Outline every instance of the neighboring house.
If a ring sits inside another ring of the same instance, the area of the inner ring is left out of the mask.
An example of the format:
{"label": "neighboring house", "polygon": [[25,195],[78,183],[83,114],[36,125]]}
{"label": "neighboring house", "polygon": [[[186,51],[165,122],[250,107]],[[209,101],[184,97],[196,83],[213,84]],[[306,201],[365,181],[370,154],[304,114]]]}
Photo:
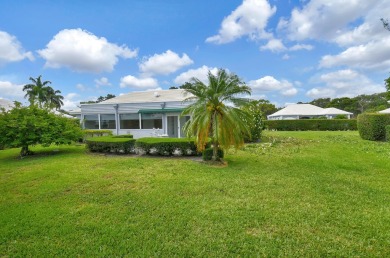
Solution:
{"label": "neighboring house", "polygon": [[353,113],[345,111],[335,108],[323,108],[319,107],[309,104],[291,104],[273,114],[267,116],[268,120],[283,120],[306,119],[322,117],[326,117],[328,119],[334,118],[338,115],[345,115],[349,120],[353,114]]}
{"label": "neighboring house", "polygon": [[182,110],[192,102],[183,102],[188,96],[183,89],[175,89],[173,90],[160,90],[128,93],[99,103],[87,104],[81,104],[80,112],[76,110],[68,113],[80,117],[83,128],[88,129],[108,129],[112,130],[114,135],[132,134],[136,138],[152,136],[185,137],[182,128],[185,122],[189,120],[190,116],[180,117]]}
{"label": "neighboring house", "polygon": [[0,97],[0,109],[3,108],[7,111],[8,110],[12,109],[14,107],[14,103],[11,101],[5,99],[1,99]]}
{"label": "neighboring house", "polygon": [[390,114],[390,108],[380,111],[379,112],[379,113],[386,114]]}

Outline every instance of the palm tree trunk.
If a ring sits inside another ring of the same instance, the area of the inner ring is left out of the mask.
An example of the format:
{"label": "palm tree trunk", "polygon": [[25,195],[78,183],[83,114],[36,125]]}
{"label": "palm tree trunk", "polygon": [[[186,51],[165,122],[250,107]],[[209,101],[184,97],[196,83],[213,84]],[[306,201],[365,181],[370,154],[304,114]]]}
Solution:
{"label": "palm tree trunk", "polygon": [[29,150],[28,145],[25,145],[24,147],[23,145],[20,153],[20,156],[23,157],[29,155],[30,151]]}
{"label": "palm tree trunk", "polygon": [[213,153],[212,160],[214,161],[218,161],[220,160],[218,156],[219,141],[218,140],[218,127],[217,112],[214,112],[213,117],[213,122],[212,120],[213,126],[214,127],[212,127],[214,131],[213,134]]}

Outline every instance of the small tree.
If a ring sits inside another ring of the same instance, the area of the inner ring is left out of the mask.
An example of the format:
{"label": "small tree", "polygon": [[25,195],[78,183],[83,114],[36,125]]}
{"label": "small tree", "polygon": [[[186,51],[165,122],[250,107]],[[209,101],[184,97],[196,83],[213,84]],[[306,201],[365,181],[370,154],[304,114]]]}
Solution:
{"label": "small tree", "polygon": [[246,137],[246,141],[256,142],[260,140],[263,128],[264,127],[263,120],[264,119],[262,109],[264,106],[262,100],[258,101],[254,100],[248,103],[241,108],[249,114],[247,124],[250,129],[250,133],[251,134]]}
{"label": "small tree", "polygon": [[20,103],[15,102],[15,107],[8,111],[2,110],[0,114],[0,145],[11,147],[21,147],[21,151],[20,154],[22,157],[27,155],[32,154],[28,147],[32,145],[41,144],[44,146],[48,146],[53,143],[56,144],[68,144],[82,137],[82,132],[77,120],[56,115],[45,109],[41,109],[34,105],[29,107],[22,107]]}
{"label": "small tree", "polygon": [[189,138],[195,136],[198,151],[203,151],[210,136],[213,147],[213,161],[219,160],[218,152],[218,148],[227,149],[233,146],[237,148],[244,144],[244,135],[250,134],[249,130],[245,123],[248,114],[237,107],[247,103],[247,99],[242,98],[243,95],[249,95],[251,91],[250,87],[246,86],[237,75],[226,72],[224,69],[219,69],[216,75],[212,74],[209,70],[208,77],[208,85],[194,77],[185,89],[189,93],[193,96],[186,98],[195,102],[185,108],[182,115],[191,115],[191,119],[187,121],[183,128]]}

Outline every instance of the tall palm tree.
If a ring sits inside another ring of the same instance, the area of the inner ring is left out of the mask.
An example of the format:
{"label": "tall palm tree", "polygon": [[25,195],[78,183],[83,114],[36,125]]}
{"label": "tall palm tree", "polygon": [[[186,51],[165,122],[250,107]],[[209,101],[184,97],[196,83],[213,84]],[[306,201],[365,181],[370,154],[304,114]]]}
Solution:
{"label": "tall palm tree", "polygon": [[61,91],[57,90],[54,91],[51,87],[48,89],[47,96],[47,101],[45,104],[45,105],[47,108],[59,110],[64,103],[63,102],[64,98],[61,94],[60,96]]}
{"label": "tall palm tree", "polygon": [[43,81],[43,83],[41,79],[41,75],[36,78],[29,77],[29,79],[32,83],[24,85],[23,89],[26,93],[25,96],[29,101],[31,105],[37,105],[41,108],[45,107],[48,108],[54,108],[59,109],[63,105],[63,101],[64,97],[60,95],[61,91],[55,90],[50,86],[51,82],[49,81]]}
{"label": "tall palm tree", "polygon": [[198,150],[202,152],[210,136],[211,137],[213,148],[213,161],[219,160],[218,154],[218,148],[227,149],[233,145],[236,149],[244,144],[244,134],[250,134],[250,130],[244,121],[248,121],[248,114],[244,111],[237,108],[249,101],[242,96],[251,94],[251,89],[242,82],[237,75],[228,73],[223,69],[219,69],[215,76],[209,70],[208,75],[208,86],[196,78],[191,78],[191,83],[186,85],[185,91],[193,95],[185,100],[194,102],[185,108],[182,115],[191,115],[191,119],[185,124],[183,129],[186,133],[187,137],[195,136]]}

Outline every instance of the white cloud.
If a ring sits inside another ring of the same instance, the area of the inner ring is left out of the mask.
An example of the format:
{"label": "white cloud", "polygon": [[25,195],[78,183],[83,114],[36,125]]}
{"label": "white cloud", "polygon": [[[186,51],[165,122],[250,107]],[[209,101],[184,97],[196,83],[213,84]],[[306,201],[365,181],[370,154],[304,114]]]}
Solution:
{"label": "white cloud", "polygon": [[377,93],[385,91],[384,86],[377,84],[373,83],[368,77],[353,70],[349,69],[346,69],[320,75],[318,78],[311,79],[315,83],[321,84],[322,86],[313,88],[307,91],[306,95],[312,98],[323,98],[328,97],[332,98],[347,97],[352,97],[363,94],[370,94]]}
{"label": "white cloud", "polygon": [[52,68],[68,67],[69,69],[80,72],[93,72],[97,73],[104,72],[111,72],[118,61],[118,57],[127,58],[133,58],[137,56],[137,50],[131,50],[125,45],[121,46],[108,42],[106,38],[100,36],[100,38],[89,32],[78,28],[80,29],[65,29],[56,34],[52,40],[47,44],[46,48],[38,51],[39,55],[46,60],[45,66]]}
{"label": "white cloud", "polygon": [[13,100],[15,100],[22,101],[25,94],[25,92],[23,92],[23,89],[24,85],[18,85],[8,81],[0,81],[0,97],[7,98]]}
{"label": "white cloud", "polygon": [[277,28],[286,30],[289,39],[294,40],[317,39],[332,40],[339,35],[343,33],[347,30],[349,24],[366,15],[367,11],[376,6],[378,2],[363,0],[346,1],[334,0],[311,0],[304,5],[303,8],[294,8],[292,12],[289,20],[281,19]]}
{"label": "white cloud", "polygon": [[299,91],[295,88],[291,88],[289,89],[288,89],[281,91],[281,94],[284,96],[295,96],[298,92]]}
{"label": "white cloud", "polygon": [[263,46],[260,47],[260,50],[269,50],[273,52],[279,52],[286,51],[287,49],[284,45],[281,40],[277,39],[270,39],[267,44]]}
{"label": "white cloud", "polygon": [[62,109],[67,110],[72,110],[77,108],[77,107],[80,103],[80,95],[76,93],[70,93],[64,96],[63,104],[64,102],[64,105],[62,107]]}
{"label": "white cloud", "polygon": [[20,61],[26,58],[33,62],[34,58],[33,53],[29,52],[25,52],[22,47],[20,42],[19,42],[15,36],[11,35],[6,32],[2,31],[0,31],[0,64],[4,64],[4,63]]}
{"label": "white cloud", "polygon": [[121,78],[120,83],[120,87],[123,88],[127,87],[140,89],[145,90],[154,88],[158,87],[158,83],[156,79],[150,77],[146,78],[138,78],[131,75],[127,75],[127,76]]}
{"label": "white cloud", "polygon": [[309,51],[313,49],[314,47],[312,45],[304,44],[297,44],[289,48],[290,52],[291,51],[308,50]]}
{"label": "white cloud", "polygon": [[365,45],[354,46],[349,48],[337,55],[327,55],[323,57],[320,62],[320,67],[348,66],[353,67],[369,69],[387,69],[390,65],[390,36],[382,40],[374,42],[370,42]]}
{"label": "white cloud", "polygon": [[276,11],[276,7],[271,7],[267,0],[244,0],[242,4],[223,20],[218,34],[210,37],[206,39],[206,42],[221,44],[228,43],[247,35],[250,39],[266,39],[271,37],[272,35],[265,31],[268,20]]}
{"label": "white cloud", "polygon": [[214,67],[213,68],[203,65],[202,67],[195,69],[191,69],[187,71],[182,73],[175,78],[174,81],[176,85],[182,85],[186,82],[190,82],[191,78],[196,78],[203,82],[204,84],[208,83],[208,73],[210,70],[212,74],[216,75],[218,71],[218,68]]}
{"label": "white cloud", "polygon": [[101,79],[96,79],[94,80],[96,84],[96,87],[99,88],[101,86],[111,86],[111,84],[108,79],[109,78],[103,77],[99,78]]}
{"label": "white cloud", "polygon": [[256,92],[262,92],[277,91],[281,94],[285,96],[291,96],[296,95],[298,91],[294,86],[293,84],[286,80],[282,80],[280,81],[271,76],[266,76],[257,80],[253,80],[248,82],[248,85]]}
{"label": "white cloud", "polygon": [[161,54],[156,54],[146,59],[146,57],[139,65],[140,71],[146,74],[161,74],[166,75],[175,72],[185,66],[192,64],[193,62],[188,56],[185,52],[181,57],[176,53],[170,50],[168,50]]}
{"label": "white cloud", "polygon": [[76,88],[80,91],[85,91],[86,89],[86,87],[82,84],[80,83],[76,85]]}

